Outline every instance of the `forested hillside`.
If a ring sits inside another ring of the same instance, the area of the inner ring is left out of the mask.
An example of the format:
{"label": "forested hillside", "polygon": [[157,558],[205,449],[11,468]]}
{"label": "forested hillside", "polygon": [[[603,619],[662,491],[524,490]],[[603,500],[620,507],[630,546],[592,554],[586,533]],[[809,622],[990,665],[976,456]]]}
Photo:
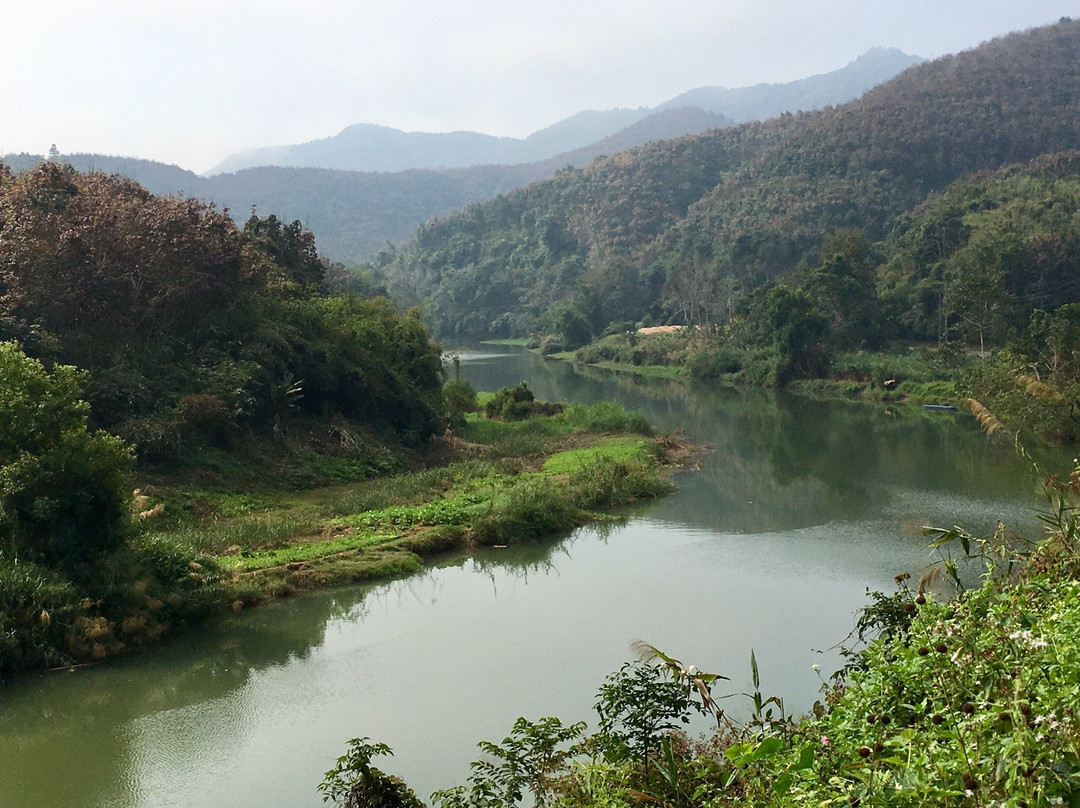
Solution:
{"label": "forested hillside", "polygon": [[223,212],[192,199],[154,196],[133,181],[46,163],[18,176],[0,173],[0,341],[17,340],[28,354],[49,364],[73,365],[88,373],[84,388],[95,422],[131,441],[146,460],[174,460],[193,445],[227,446],[240,435],[286,429],[294,417],[340,418],[396,441],[420,442],[444,429],[440,354],[415,316],[399,314],[390,301],[329,293],[311,233],[275,218],[253,216],[240,228]]}
{"label": "forested hillside", "polygon": [[1080,23],[1063,19],[1059,24],[1001,38],[964,53],[917,66],[845,106],[639,147],[468,209],[422,228],[391,268],[396,286],[405,299],[423,304],[425,315],[440,335],[462,337],[554,332],[577,344],[623,321],[716,323],[729,317],[753,290],[817,261],[823,240],[836,230],[855,231],[872,244],[884,238],[902,215],[965,175],[1080,146]]}
{"label": "forested hillside", "polygon": [[[900,52],[877,49],[838,70],[788,83],[735,89],[704,87],[657,107],[581,112],[521,139],[491,137],[474,133],[410,133],[369,125],[351,126],[337,136],[299,145],[257,149],[228,159],[205,176],[153,161],[96,154],[59,154],[56,159],[82,170],[121,174],[157,194],[181,193],[226,207],[241,224],[253,208],[287,221],[298,219],[317,236],[322,256],[350,265],[374,259],[387,245],[403,242],[424,222],[554,174],[566,166],[584,166],[596,158],[652,141],[699,133],[737,121],[774,115],[784,110],[810,109],[854,97],[919,60]],[[42,155],[12,154],[3,159],[15,172],[27,170],[45,159]]]}

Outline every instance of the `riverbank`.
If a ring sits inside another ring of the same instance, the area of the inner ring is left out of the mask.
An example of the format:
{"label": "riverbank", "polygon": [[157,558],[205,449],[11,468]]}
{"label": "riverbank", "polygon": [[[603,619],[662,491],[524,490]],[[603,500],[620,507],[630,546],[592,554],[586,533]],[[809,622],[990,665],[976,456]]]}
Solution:
{"label": "riverbank", "polygon": [[221,614],[299,592],[361,581],[388,579],[413,574],[439,553],[481,545],[498,546],[557,534],[594,521],[610,519],[609,509],[673,490],[667,473],[691,457],[691,449],[669,437],[658,436],[642,417],[614,405],[602,404],[509,422],[468,413],[455,436],[449,433],[409,459],[382,454],[383,474],[372,474],[379,464],[308,452],[299,466],[296,451],[275,454],[266,448],[236,447],[232,453],[214,452],[180,472],[146,474],[136,494],[135,531],[127,545],[74,583],[36,565],[21,564],[5,572],[0,641],[0,673],[90,663],[160,642],[162,638]]}
{"label": "riverbank", "polygon": [[[936,547],[958,548],[938,569],[942,580],[897,575],[895,594],[877,593],[858,618],[844,670],[822,680],[823,699],[802,719],[786,714],[782,699],[761,693],[758,664],[751,655],[750,717],[742,722],[729,717],[728,678],[696,669],[642,642],[634,646],[640,657],[607,677],[597,696],[598,731],[586,735],[586,723],[567,724],[550,717],[534,722],[520,718],[502,743],[480,742],[489,759],[474,764],[468,783],[432,795],[438,808],[497,803],[527,789],[539,803],[565,808],[588,808],[600,804],[625,808],[645,802],[681,807],[866,805],[929,806],[1048,806],[1073,804],[1080,789],[1080,690],[1075,686],[1080,657],[1080,530],[1074,504],[1080,489],[1080,467],[1065,481],[1047,481],[1046,535],[1030,542],[1004,535],[976,536],[959,529],[933,531]],[[680,729],[696,713],[715,719],[715,730],[695,739]],[[962,557],[984,567],[983,577],[968,589],[956,565]],[[340,763],[325,782],[341,785],[356,771]],[[370,756],[389,752],[353,742],[353,750]],[[387,777],[373,768],[362,784]]]}
{"label": "riverbank", "polygon": [[899,403],[960,405],[962,398],[955,385],[957,371],[937,351],[921,348],[896,351],[841,353],[831,357],[827,363],[827,373],[817,378],[791,378],[780,384],[782,362],[774,351],[763,349],[740,349],[692,329],[658,333],[628,333],[611,335],[576,350],[544,354],[548,358],[571,362],[614,372],[626,372],[644,376],[706,381],[735,386],[782,387],[822,399]]}

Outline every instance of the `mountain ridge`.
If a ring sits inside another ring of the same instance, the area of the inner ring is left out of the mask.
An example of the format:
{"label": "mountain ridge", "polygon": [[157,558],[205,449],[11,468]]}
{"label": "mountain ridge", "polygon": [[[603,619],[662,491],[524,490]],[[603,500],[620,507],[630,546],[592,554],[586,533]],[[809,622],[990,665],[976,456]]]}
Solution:
{"label": "mountain ridge", "polygon": [[205,173],[205,177],[265,165],[369,171],[398,171],[420,168],[439,169],[464,168],[476,165],[513,165],[546,160],[611,137],[653,115],[672,108],[693,107],[723,117],[723,126],[848,101],[870,87],[923,60],[894,48],[873,48],[839,69],[786,83],[760,84],[745,88],[699,87],[651,108],[596,110],[582,111],[522,138],[499,137],[466,130],[444,133],[408,132],[377,124],[363,123],[350,125],[336,135],[299,144],[257,147],[232,154]]}
{"label": "mountain ridge", "polygon": [[[596,159],[651,141],[666,140],[699,133],[731,123],[718,114],[697,108],[666,107],[623,111],[627,114],[613,127],[603,113],[583,111],[528,136],[537,148],[553,148],[552,143],[567,143],[568,133],[587,144],[536,162],[511,165],[484,165],[466,168],[412,169],[390,173],[334,169],[253,167],[207,177],[155,161],[95,154],[63,155],[59,158],[80,169],[118,174],[138,181],[155,194],[181,194],[208,200],[231,211],[238,220],[246,219],[253,207],[263,216],[272,212],[285,221],[297,219],[316,234],[321,255],[348,264],[371,260],[389,244],[404,242],[423,222],[555,174],[568,166],[584,166]],[[19,172],[45,159],[38,155],[6,155],[3,161]],[[593,141],[591,136],[615,129],[603,138]]]}
{"label": "mountain ridge", "polygon": [[730,300],[776,280],[813,256],[828,232],[854,227],[872,241],[882,238],[893,220],[961,176],[1080,146],[1080,22],[1066,21],[996,39],[974,49],[914,66],[848,104],[637,147],[424,225],[391,267],[399,293],[422,305],[436,333],[446,337],[519,336],[572,310],[602,331],[605,324],[648,320],[667,321],[677,315],[679,288],[702,283]]}

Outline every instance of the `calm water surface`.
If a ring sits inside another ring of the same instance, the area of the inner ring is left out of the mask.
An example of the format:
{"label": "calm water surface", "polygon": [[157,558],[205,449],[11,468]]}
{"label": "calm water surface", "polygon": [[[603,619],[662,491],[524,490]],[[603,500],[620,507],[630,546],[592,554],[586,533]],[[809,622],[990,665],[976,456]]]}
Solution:
{"label": "calm water surface", "polygon": [[[530,354],[466,352],[461,371],[481,390],[527,380],[539,397],[585,403],[613,399],[642,411],[663,428],[713,446],[701,470],[678,475],[679,493],[628,513],[626,524],[600,531],[589,528],[541,545],[449,557],[421,576],[384,585],[357,587],[271,604],[137,658],[91,669],[21,680],[0,690],[0,808],[155,808],[159,806],[305,808],[323,805],[315,787],[351,738],[364,735],[391,745],[397,754],[379,766],[404,777],[421,796],[464,780],[478,740],[503,738],[518,715],[592,719],[592,699],[603,678],[629,658],[629,641],[639,637],[701,668],[729,675],[732,694],[749,690],[749,654],[756,650],[765,691],[781,695],[796,714],[810,707],[822,684],[810,666],[837,667],[834,646],[846,636],[868,588],[889,590],[897,572],[921,573],[930,559],[916,527],[926,524],[991,529],[997,519],[1034,534],[1037,480],[1009,448],[990,445],[968,417],[894,407],[826,404],[756,391],[726,391],[579,373]],[[734,696],[727,706],[739,713],[746,700]]]}

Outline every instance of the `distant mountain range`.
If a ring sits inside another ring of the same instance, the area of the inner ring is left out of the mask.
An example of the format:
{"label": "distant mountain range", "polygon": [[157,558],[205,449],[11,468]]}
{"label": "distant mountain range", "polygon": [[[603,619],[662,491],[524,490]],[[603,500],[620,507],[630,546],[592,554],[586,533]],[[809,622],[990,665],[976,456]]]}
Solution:
{"label": "distant mountain range", "polygon": [[[410,133],[371,124],[352,125],[336,136],[293,146],[256,148],[226,158],[206,176],[154,161],[92,154],[63,155],[59,158],[82,170],[96,170],[130,177],[155,194],[179,193],[212,201],[244,220],[253,208],[263,215],[273,213],[286,220],[300,219],[315,234],[321,255],[349,264],[372,259],[383,247],[403,241],[423,222],[553,175],[562,168],[584,166],[598,158],[650,142],[697,134],[741,122],[844,103],[922,60],[894,49],[875,48],[839,70],[783,84],[765,84],[736,89],[703,86],[653,108],[584,111],[522,139],[499,138],[472,132]],[[42,155],[5,155],[3,161],[18,172],[43,159]]]}
{"label": "distant mountain range", "polygon": [[[877,242],[911,227],[910,219],[959,179],[1080,147],[1080,23],[1064,18],[1060,23],[998,38],[971,50],[914,66],[849,103],[644,145],[569,170],[421,226],[386,269],[401,301],[422,305],[427,324],[439,338],[463,339],[534,334],[603,333],[607,328],[640,321],[663,322],[692,320],[691,309],[708,305],[731,314],[736,301],[778,282],[806,277],[828,238],[841,237]],[[892,267],[899,305],[882,309],[882,318],[917,310],[925,326],[942,305],[942,244],[958,239],[986,209],[955,190],[951,219],[918,224],[931,229],[919,238],[921,253]],[[1017,281],[1007,294],[1034,300],[1052,299],[1047,290],[1075,289],[1076,252],[1048,245],[1046,258],[1001,247],[1000,266],[1045,267],[1044,287],[1028,292]],[[837,286],[837,300],[857,292],[856,272],[846,264],[848,286]],[[1059,233],[1044,233],[1044,245],[1071,243]],[[1075,154],[1057,161],[1074,167]],[[970,288],[988,284],[989,274]],[[978,264],[975,250],[965,259]]]}
{"label": "distant mountain range", "polygon": [[[391,172],[420,168],[447,169],[484,165],[513,165],[543,161],[634,130],[648,136],[655,130],[662,138],[695,133],[718,127],[846,102],[922,60],[896,49],[875,48],[836,71],[782,84],[762,84],[744,88],[704,87],[692,90],[654,108],[584,111],[521,139],[492,136],[469,131],[445,133],[406,132],[372,124],[354,124],[335,136],[296,145],[253,148],[229,156],[206,174],[211,175],[262,166],[339,169],[343,170]],[[686,107],[709,115],[672,134],[669,110]],[[621,140],[637,146],[646,141],[625,135]]]}

